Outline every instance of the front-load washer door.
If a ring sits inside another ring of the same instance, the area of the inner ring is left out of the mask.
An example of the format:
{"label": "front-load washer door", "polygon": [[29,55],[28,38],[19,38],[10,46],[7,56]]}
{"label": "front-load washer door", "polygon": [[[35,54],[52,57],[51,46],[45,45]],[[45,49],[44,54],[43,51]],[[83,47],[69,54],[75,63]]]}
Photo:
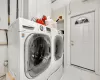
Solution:
{"label": "front-load washer door", "polygon": [[26,77],[30,79],[30,78],[34,78],[38,76],[38,75],[42,73],[47,69],[50,64],[51,60],[51,46],[50,37],[46,35],[38,34],[32,34],[28,36],[25,42],[25,61],[24,59],[25,63],[25,73]]}

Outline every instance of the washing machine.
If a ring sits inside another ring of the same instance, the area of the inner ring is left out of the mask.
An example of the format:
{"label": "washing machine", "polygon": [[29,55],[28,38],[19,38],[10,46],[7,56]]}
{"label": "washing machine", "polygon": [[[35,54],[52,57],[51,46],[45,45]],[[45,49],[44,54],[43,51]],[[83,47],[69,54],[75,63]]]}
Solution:
{"label": "washing machine", "polygon": [[[42,25],[36,23],[25,19],[20,18],[14,22],[9,28],[8,35],[8,63],[8,69],[9,73],[13,76],[15,80],[48,80],[57,69],[54,68],[54,65],[56,65],[53,59],[52,52],[52,47],[51,49],[52,42],[51,44],[52,38],[51,33],[51,29]],[[59,68],[60,66],[62,64],[59,64]],[[57,59],[58,61],[58,56],[57,55]],[[60,63],[61,61],[61,60],[59,61]],[[60,59],[62,59],[61,57]]]}
{"label": "washing machine", "polygon": [[52,47],[52,51],[53,61],[52,60],[53,64],[53,67],[52,68],[54,69],[54,73],[52,73],[52,74],[49,78],[48,80],[60,80],[63,74],[64,66],[64,53],[63,55],[64,51],[64,45],[63,34],[60,32],[62,31],[60,31],[55,28],[51,28],[52,40],[52,44],[51,42]]}

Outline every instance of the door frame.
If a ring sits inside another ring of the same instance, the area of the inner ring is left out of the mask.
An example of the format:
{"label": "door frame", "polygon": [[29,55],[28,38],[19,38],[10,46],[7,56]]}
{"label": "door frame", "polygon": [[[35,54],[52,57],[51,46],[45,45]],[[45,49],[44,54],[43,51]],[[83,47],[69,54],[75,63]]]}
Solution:
{"label": "door frame", "polygon": [[[100,63],[100,59],[99,48],[99,44],[100,46],[99,40],[100,36],[99,38],[100,31],[99,24],[99,18],[97,17],[100,17],[99,15],[99,11],[100,12],[98,8],[97,9],[90,11],[80,14],[73,16],[74,15],[70,15],[69,19],[70,17],[70,21],[67,21],[70,23],[69,28],[70,29],[69,34],[70,36],[68,36],[69,38],[69,44],[68,48],[69,46],[68,50],[69,48],[68,53],[70,53],[66,56],[70,57],[68,61],[68,65],[72,66],[71,63],[71,44],[70,46],[71,41],[71,18],[77,16],[84,14],[85,14],[89,13],[94,12],[95,16],[94,25],[95,25],[94,29],[95,27],[95,32],[94,30],[95,36],[94,34],[95,38],[95,46],[94,44],[95,50],[95,73],[98,75],[100,75],[100,66],[98,65],[100,65],[99,61]],[[80,68],[79,67],[79,69],[80,69]],[[84,69],[83,68],[83,70],[84,70]]]}

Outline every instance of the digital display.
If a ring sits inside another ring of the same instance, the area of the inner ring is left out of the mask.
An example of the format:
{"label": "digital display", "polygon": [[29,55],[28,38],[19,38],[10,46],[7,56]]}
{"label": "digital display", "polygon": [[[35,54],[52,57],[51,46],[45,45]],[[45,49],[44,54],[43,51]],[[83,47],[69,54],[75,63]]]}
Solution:
{"label": "digital display", "polygon": [[51,29],[46,27],[46,30],[49,32],[51,32]]}

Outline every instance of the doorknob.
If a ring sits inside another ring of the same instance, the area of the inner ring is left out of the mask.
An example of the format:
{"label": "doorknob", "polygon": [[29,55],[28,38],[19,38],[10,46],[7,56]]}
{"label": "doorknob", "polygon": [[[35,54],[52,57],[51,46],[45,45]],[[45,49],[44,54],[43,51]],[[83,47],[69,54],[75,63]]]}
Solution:
{"label": "doorknob", "polygon": [[71,43],[72,47],[73,46],[75,45]]}

